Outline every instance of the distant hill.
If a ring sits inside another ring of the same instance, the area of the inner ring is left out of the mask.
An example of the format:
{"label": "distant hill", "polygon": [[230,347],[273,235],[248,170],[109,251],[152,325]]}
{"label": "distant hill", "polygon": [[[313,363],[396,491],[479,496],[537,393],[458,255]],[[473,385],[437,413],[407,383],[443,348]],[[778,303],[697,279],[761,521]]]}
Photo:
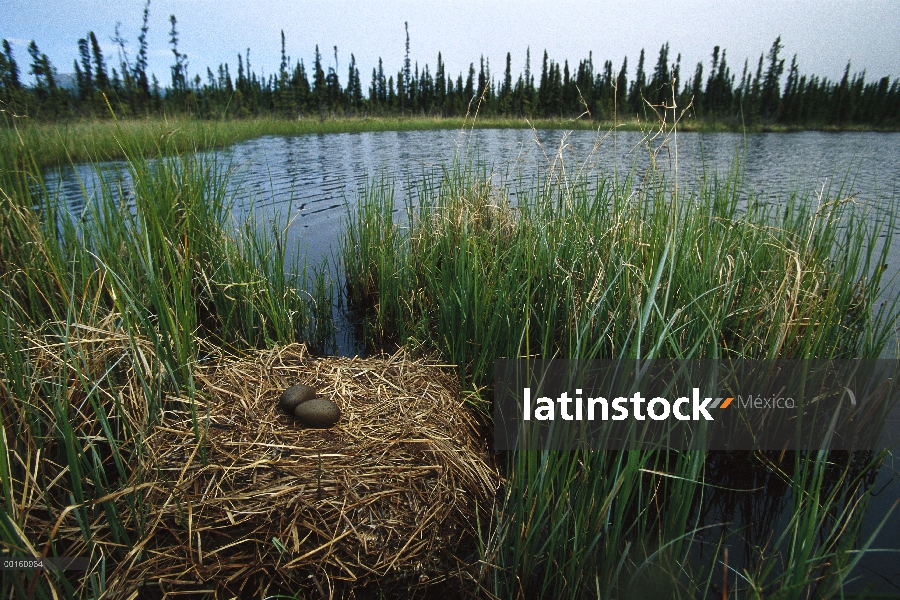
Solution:
{"label": "distant hill", "polygon": [[77,79],[75,73],[57,73],[55,76],[57,86],[72,91],[77,90]]}

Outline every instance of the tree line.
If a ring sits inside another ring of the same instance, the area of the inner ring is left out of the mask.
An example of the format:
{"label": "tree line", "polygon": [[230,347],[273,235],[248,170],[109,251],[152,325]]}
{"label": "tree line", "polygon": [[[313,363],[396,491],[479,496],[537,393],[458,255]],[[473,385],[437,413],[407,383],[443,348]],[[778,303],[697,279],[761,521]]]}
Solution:
{"label": "tree line", "polygon": [[34,85],[23,84],[21,70],[8,40],[4,40],[0,54],[0,104],[10,112],[39,119],[108,116],[107,99],[118,114],[132,116],[183,114],[201,118],[296,117],[421,115],[426,116],[463,116],[478,111],[478,115],[538,118],[568,118],[584,115],[596,120],[656,119],[664,114],[671,121],[673,103],[691,117],[735,124],[834,125],[860,125],[891,128],[900,127],[900,78],[866,81],[864,72],[852,74],[849,62],[840,81],[801,73],[795,54],[786,70],[780,36],[753,66],[746,60],[739,76],[728,63],[725,50],[715,46],[709,64],[698,63],[692,73],[684,72],[680,53],[672,60],[668,42],[662,45],[652,68],[642,50],[632,73],[627,56],[618,68],[609,60],[595,67],[592,54],[570,67],[568,60],[557,62],[544,51],[539,70],[527,50],[524,72],[513,76],[509,52],[501,76],[492,75],[490,61],[483,57],[454,79],[438,54],[434,70],[411,62],[408,25],[403,66],[395,73],[386,71],[380,58],[365,88],[353,53],[342,85],[338,73],[338,49],[333,47],[334,64],[325,68],[318,45],[309,70],[302,59],[293,62],[286,52],[284,30],[281,34],[281,62],[277,73],[264,76],[252,70],[250,48],[237,56],[236,74],[228,63],[190,75],[188,57],[180,51],[176,16],[170,16],[169,42],[173,56],[169,80],[165,85],[147,73],[149,1],[146,3],[135,56],[130,58],[126,41],[115,27],[118,62],[110,68],[93,31],[78,40],[78,56],[73,60],[74,81],[64,86],[58,71],[32,40],[28,48],[29,62],[27,73],[34,76]]}

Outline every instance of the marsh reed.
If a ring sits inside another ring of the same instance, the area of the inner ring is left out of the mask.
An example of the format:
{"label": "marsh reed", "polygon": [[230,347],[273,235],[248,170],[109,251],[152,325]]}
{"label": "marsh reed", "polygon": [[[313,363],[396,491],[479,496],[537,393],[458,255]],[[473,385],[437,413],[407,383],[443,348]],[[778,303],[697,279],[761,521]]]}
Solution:
{"label": "marsh reed", "polygon": [[[0,156],[0,420],[2,427],[0,540],[6,556],[64,556],[73,551],[92,560],[89,572],[3,571],[3,597],[102,597],[108,575],[142,538],[151,517],[144,495],[155,474],[147,471],[147,436],[166,410],[187,408],[195,440],[202,442],[206,433],[205,415],[197,413],[195,367],[210,358],[209,346],[232,353],[300,341],[325,349],[331,336],[331,298],[324,272],[307,266],[300,258],[287,262],[285,222],[234,221],[226,185],[227,166],[159,140],[151,160],[124,128],[117,129],[114,138],[128,160],[131,188],[103,186],[97,198],[86,197],[82,213],[72,215],[43,184],[40,161],[25,138],[15,137],[10,151]],[[199,457],[205,461],[205,445],[199,442]],[[81,542],[73,544],[73,526]]]}
{"label": "marsh reed", "polygon": [[[224,352],[241,354],[299,341],[323,351],[330,347],[334,288],[324,269],[286,263],[285,222],[234,222],[226,186],[228,166],[191,151],[229,142],[229,136],[206,136],[195,125],[150,127],[113,123],[108,136],[99,128],[76,132],[72,145],[57,131],[5,129],[0,163],[0,419],[2,425],[0,542],[6,552],[23,557],[84,552],[93,558],[88,574],[3,572],[3,597],[104,596],[109,576],[146,534],[150,521],[147,436],[167,411],[179,414],[182,434],[192,431],[201,470],[209,459],[207,402],[198,402],[198,369]],[[826,195],[798,193],[773,206],[743,187],[739,162],[731,171],[687,186],[666,168],[606,174],[574,169],[552,159],[541,179],[518,189],[514,202],[485,166],[461,160],[421,186],[415,201],[397,199],[390,181],[373,181],[349,211],[340,259],[348,306],[359,318],[361,334],[372,349],[401,347],[412,356],[429,355],[455,367],[462,394],[480,420],[490,413],[493,360],[503,357],[624,358],[861,358],[880,356],[896,332],[898,305],[881,298],[893,217],[868,214],[837,189]],[[726,456],[701,451],[675,452],[661,447],[639,452],[516,453],[497,457],[504,481],[488,515],[475,511],[479,549],[465,575],[471,592],[489,597],[628,598],[664,593],[669,597],[798,598],[838,596],[870,540],[859,536],[874,473],[884,455],[799,454]],[[103,188],[80,215],[69,214],[42,184],[41,168],[67,157],[100,160],[117,154],[128,159],[131,189]],[[780,516],[748,534],[756,505]],[[727,507],[755,498],[737,520]],[[248,135],[249,125],[239,124],[233,135]]]}
{"label": "marsh reed", "polygon": [[[827,195],[794,193],[771,205],[743,185],[739,159],[730,172],[705,177],[687,187],[678,178],[676,163],[662,160],[649,132],[646,149],[652,154],[650,170],[600,173],[564,163],[562,147],[535,183],[517,188],[514,201],[486,166],[462,159],[403,200],[387,182],[375,181],[349,211],[342,253],[348,303],[360,317],[362,334],[371,346],[407,345],[457,365],[459,379],[475,408],[489,412],[495,358],[649,359],[654,358],[879,358],[896,333],[898,304],[880,297],[889,249],[895,213],[872,214],[835,188]],[[703,451],[676,452],[659,445],[643,451],[517,452],[499,456],[505,480],[490,523],[482,523],[479,591],[488,597],[563,598],[723,597],[808,598],[838,596],[869,541],[858,537],[873,475],[885,454],[796,453],[732,456]],[[737,517],[735,505],[778,508],[768,519],[750,519],[758,508]],[[727,505],[722,490],[733,491],[730,509],[713,514],[712,507]],[[737,564],[737,547],[743,548],[743,563]]]}

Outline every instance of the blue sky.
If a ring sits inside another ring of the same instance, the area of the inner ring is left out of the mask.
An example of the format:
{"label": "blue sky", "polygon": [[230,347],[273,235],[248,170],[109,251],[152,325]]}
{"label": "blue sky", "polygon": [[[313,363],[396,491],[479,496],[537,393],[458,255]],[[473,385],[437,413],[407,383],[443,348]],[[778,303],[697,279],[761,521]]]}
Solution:
{"label": "blue sky", "polygon": [[[493,2],[489,1],[399,2],[312,2],[224,0],[152,0],[150,5],[149,68],[165,85],[170,82],[171,49],[168,39],[170,13],[177,17],[181,52],[188,54],[190,76],[228,61],[236,74],[237,54],[249,48],[253,70],[274,73],[280,63],[280,30],[285,30],[287,54],[310,65],[318,43],[326,67],[334,65],[334,45],[338,46],[338,74],[344,85],[351,52],[355,54],[365,88],[380,56],[391,74],[401,68],[404,54],[404,20],[409,22],[412,60],[434,69],[438,50],[454,76],[485,55],[495,77],[502,76],[507,52],[511,52],[514,74],[524,69],[526,47],[531,47],[532,68],[539,70],[544,49],[558,62],[568,59],[572,65],[592,51],[596,69],[609,58],[617,70],[627,54],[629,61],[629,77],[633,77],[640,49],[645,47],[650,70],[663,43],[670,42],[672,60],[681,52],[684,75],[692,74],[697,61],[704,61],[708,73],[711,51],[715,44],[726,49],[729,64],[739,77],[747,57],[752,67],[780,34],[787,64],[795,53],[803,73],[839,78],[850,59],[853,72],[866,70],[868,81],[886,75],[900,77],[900,11],[896,0],[757,0],[752,2],[729,0],[582,2]],[[109,66],[117,63],[117,48],[111,41],[118,21],[134,58],[144,0],[105,1],[97,0],[0,0],[0,38],[10,39],[24,76],[28,61],[26,45],[33,38],[61,73],[72,72],[78,39],[93,30],[103,46]]]}

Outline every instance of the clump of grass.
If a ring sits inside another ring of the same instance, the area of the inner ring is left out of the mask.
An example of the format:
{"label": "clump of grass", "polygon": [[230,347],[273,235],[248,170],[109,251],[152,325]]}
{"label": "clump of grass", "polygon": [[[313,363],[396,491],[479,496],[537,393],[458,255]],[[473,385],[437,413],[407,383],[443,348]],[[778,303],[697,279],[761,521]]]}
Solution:
{"label": "clump of grass", "polygon": [[[153,154],[169,158],[150,161],[124,127],[114,137],[128,159],[131,187],[104,185],[98,198],[85,198],[85,212],[72,216],[42,184],[39,160],[23,137],[16,151],[0,157],[0,421],[2,425],[2,508],[0,512],[0,542],[5,554],[17,556],[63,556],[72,551],[91,556],[92,566],[86,578],[76,571],[71,581],[54,572],[4,572],[2,595],[102,596],[108,569],[132,550],[141,538],[147,516],[140,467],[147,432],[175,398],[187,399],[202,458],[205,420],[195,409],[194,367],[212,347],[239,351],[304,340],[323,350],[331,343],[331,297],[324,270],[309,269],[299,258],[287,265],[286,229],[282,223],[234,222],[226,186],[227,168],[213,158],[181,153],[182,148],[162,140]],[[82,532],[82,544],[71,547],[58,546],[55,530],[33,529],[36,522],[72,527],[71,514]],[[97,527],[111,528],[113,545],[98,545],[91,533]],[[114,507],[123,496],[129,506],[127,519]]]}
{"label": "clump of grass", "polygon": [[[457,365],[460,379],[478,405],[490,400],[494,359],[509,357],[600,359],[621,358],[871,358],[880,356],[897,327],[897,304],[877,304],[890,243],[877,243],[893,221],[869,216],[846,201],[793,194],[776,207],[743,189],[738,164],[725,176],[708,178],[689,190],[681,188],[663,172],[565,176],[562,168],[551,168],[533,187],[517,190],[514,204],[506,191],[493,185],[485,168],[467,164],[456,165],[419,190],[416,205],[407,199],[405,220],[389,183],[371,185],[351,210],[341,252],[349,304],[360,316],[369,345],[411,344]],[[859,557],[859,525],[869,494],[864,475],[878,466],[884,455],[843,457],[827,453],[796,455],[790,463],[762,454],[745,458],[742,470],[759,467],[791,489],[793,501],[786,509],[784,527],[764,532],[763,543],[746,553],[744,565],[723,564],[726,548],[735,543],[709,514],[722,481],[715,479],[716,456],[704,451],[676,452],[660,447],[639,451],[518,452],[505,458],[505,483],[491,523],[482,525],[480,588],[498,597],[696,597],[698,588],[728,597],[826,597],[838,591]],[[715,526],[726,533],[712,548],[701,543],[703,532]]]}
{"label": "clump of grass", "polygon": [[460,365],[463,381],[476,387],[489,383],[494,358],[530,355],[571,358],[674,358],[738,356],[748,358],[841,358],[878,356],[889,340],[896,309],[876,304],[889,244],[875,244],[887,225],[842,202],[821,202],[794,193],[780,207],[742,196],[736,169],[728,180],[708,180],[696,189],[675,191],[660,174],[645,183],[632,178],[583,178],[565,184],[548,178],[517,194],[516,204],[471,167],[448,171],[438,184],[422,185],[418,205],[407,204],[408,221],[397,221],[393,188],[387,185],[371,185],[353,209],[342,250],[349,302],[369,317],[371,345],[415,339]]}

